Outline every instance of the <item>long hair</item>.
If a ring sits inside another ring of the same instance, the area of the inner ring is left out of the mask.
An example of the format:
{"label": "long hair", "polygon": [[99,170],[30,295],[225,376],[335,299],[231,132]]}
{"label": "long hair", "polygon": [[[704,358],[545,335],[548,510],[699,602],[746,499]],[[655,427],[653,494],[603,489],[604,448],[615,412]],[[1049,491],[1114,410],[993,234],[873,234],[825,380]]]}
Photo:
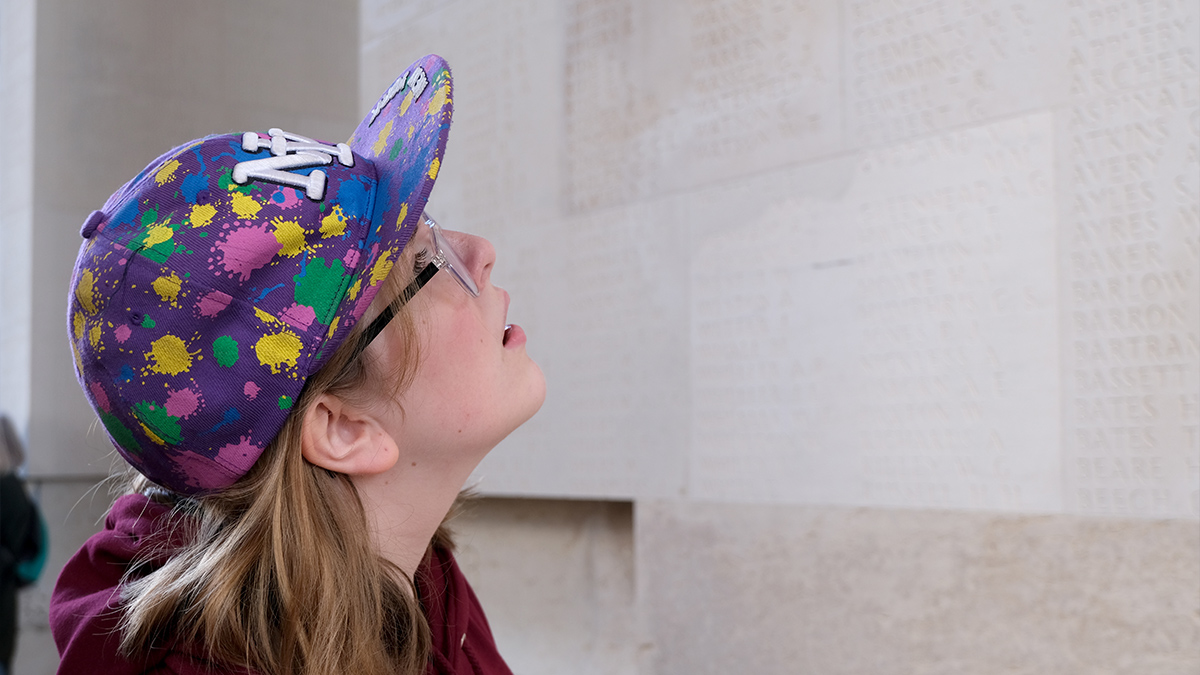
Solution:
{"label": "long hair", "polygon": [[[242,665],[264,675],[303,675],[424,673],[430,647],[430,631],[422,613],[412,579],[377,553],[358,493],[348,477],[310,464],[301,455],[302,419],[317,394],[328,393],[352,402],[383,390],[402,391],[412,380],[418,357],[414,322],[405,308],[399,308],[389,330],[400,330],[406,347],[392,372],[383,372],[366,352],[355,355],[354,347],[375,306],[320,371],[309,378],[290,418],[250,472],[229,488],[214,495],[175,500],[178,521],[187,532],[162,539],[181,538],[187,543],[156,553],[168,561],[143,577],[135,564],[122,589],[121,650],[128,655],[142,654],[157,646],[180,644],[200,651],[217,664]],[[380,298],[399,298],[405,277],[399,264],[379,292]],[[144,489],[152,485],[138,476],[131,489]],[[447,544],[447,534],[441,529],[434,542]]]}

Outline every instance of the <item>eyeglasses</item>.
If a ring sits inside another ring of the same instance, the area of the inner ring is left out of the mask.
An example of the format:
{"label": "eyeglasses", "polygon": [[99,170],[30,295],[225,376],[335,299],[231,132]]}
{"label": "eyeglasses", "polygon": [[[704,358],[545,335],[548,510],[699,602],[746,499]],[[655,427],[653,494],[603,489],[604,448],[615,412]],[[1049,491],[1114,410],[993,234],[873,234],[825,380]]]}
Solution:
{"label": "eyeglasses", "polygon": [[[374,319],[361,335],[355,356],[366,348],[390,322],[394,318],[396,310],[412,299],[418,291],[426,285],[439,270],[447,270],[463,289],[472,297],[479,297],[479,290],[462,259],[454,250],[449,241],[436,221],[426,213],[422,213],[421,221],[428,229],[424,229],[419,225],[409,245],[423,246],[433,250],[429,261],[400,295],[399,301],[391,303]],[[418,261],[422,254],[418,252]]]}

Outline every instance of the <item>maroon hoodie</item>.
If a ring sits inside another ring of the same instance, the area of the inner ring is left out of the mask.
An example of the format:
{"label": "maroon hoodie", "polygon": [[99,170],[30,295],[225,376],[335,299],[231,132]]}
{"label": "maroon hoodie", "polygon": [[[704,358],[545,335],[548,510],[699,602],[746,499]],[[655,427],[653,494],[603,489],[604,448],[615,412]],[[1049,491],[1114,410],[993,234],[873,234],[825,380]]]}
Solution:
{"label": "maroon hoodie", "polygon": [[[106,519],[105,529],[90,538],[65,566],[58,579],[50,607],[50,624],[61,659],[59,674],[94,673],[102,675],[169,674],[187,675],[248,674],[247,669],[218,666],[205,659],[203,653],[183,645],[167,644],[131,661],[118,654],[119,583],[131,564],[142,552],[160,549],[167,532],[178,531],[168,525],[171,509],[140,495],[127,495],[116,500]],[[427,673],[431,675],[512,675],[499,653],[478,600],[449,551],[434,548],[417,573],[418,592],[432,632],[433,648]],[[165,562],[161,555],[152,558],[147,572]]]}

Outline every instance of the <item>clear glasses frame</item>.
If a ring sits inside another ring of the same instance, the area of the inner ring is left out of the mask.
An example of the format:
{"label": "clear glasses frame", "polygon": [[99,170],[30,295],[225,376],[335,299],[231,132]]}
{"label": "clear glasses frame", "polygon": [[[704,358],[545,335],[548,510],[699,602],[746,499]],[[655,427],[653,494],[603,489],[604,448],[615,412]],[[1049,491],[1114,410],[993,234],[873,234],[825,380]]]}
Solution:
{"label": "clear glasses frame", "polygon": [[[422,213],[418,230],[413,236],[414,241],[422,235],[421,226],[425,226],[431,240],[433,252],[430,262],[426,264],[400,295],[399,301],[390,303],[371,323],[362,333],[357,352],[364,350],[393,319],[397,310],[412,299],[418,291],[426,285],[438,271],[445,270],[456,280],[461,288],[472,297],[479,297],[479,290],[465,263],[455,250],[436,221],[426,213]],[[417,242],[410,241],[410,245]]]}

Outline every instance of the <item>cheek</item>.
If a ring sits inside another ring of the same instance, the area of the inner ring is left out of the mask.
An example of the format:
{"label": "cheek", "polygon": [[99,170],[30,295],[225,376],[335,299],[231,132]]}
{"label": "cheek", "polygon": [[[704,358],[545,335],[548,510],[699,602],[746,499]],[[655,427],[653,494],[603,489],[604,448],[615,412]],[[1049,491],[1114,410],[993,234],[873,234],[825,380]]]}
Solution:
{"label": "cheek", "polygon": [[457,313],[451,316],[443,316],[436,326],[423,332],[421,360],[410,391],[416,404],[429,411],[429,403],[436,403],[437,409],[434,414],[444,420],[455,419],[468,421],[477,416],[495,394],[499,361],[495,345],[490,344],[487,336],[481,331],[479,323],[473,316]]}
{"label": "cheek", "polygon": [[486,334],[478,318],[467,312],[454,312],[443,315],[435,327],[427,333],[429,340],[424,345],[428,354],[432,373],[436,369],[437,375],[451,379],[474,380],[496,365],[498,357],[496,341]]}

